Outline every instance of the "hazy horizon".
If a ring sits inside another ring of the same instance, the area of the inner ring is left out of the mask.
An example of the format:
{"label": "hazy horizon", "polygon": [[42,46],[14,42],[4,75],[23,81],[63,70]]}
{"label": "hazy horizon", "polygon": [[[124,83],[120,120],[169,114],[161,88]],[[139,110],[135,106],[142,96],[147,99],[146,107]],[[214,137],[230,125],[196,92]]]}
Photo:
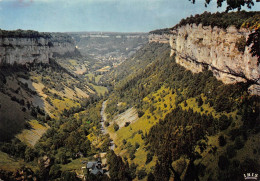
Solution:
{"label": "hazy horizon", "polygon": [[[172,0],[144,0],[140,1],[136,0],[127,0],[123,1],[117,0],[76,0],[72,1],[68,0],[0,0],[0,28],[6,30],[27,29],[43,32],[110,32],[129,33],[133,32],[140,33],[145,33],[157,29],[173,27],[176,24],[183,18],[185,18],[191,15],[200,14],[205,11],[214,12],[223,12],[226,7],[218,8],[216,6],[216,2],[214,1],[206,8],[204,5],[204,0],[197,0],[196,5],[187,0],[182,1]],[[255,2],[255,6],[251,9],[245,8],[242,9],[255,11],[260,9],[260,4]]]}

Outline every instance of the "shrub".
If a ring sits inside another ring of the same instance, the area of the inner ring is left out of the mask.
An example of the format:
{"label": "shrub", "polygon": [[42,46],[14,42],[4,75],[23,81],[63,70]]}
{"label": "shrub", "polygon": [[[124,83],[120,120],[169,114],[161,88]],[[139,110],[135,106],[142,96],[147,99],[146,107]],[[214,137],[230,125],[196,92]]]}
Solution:
{"label": "shrub", "polygon": [[212,100],[209,100],[209,106],[212,107],[214,105]]}
{"label": "shrub", "polygon": [[113,127],[116,132],[119,128],[119,125],[116,123],[115,124],[114,122]]}
{"label": "shrub", "polygon": [[136,142],[135,144],[135,148],[138,149],[140,146],[140,144]]}
{"label": "shrub", "polygon": [[124,138],[122,141],[122,142],[124,146],[127,142]]}
{"label": "shrub", "polygon": [[130,151],[130,158],[132,161],[135,157],[135,152],[134,151]]}
{"label": "shrub", "polygon": [[51,105],[53,105],[51,99],[48,97],[47,96],[45,100]]}
{"label": "shrub", "polygon": [[178,96],[176,99],[175,104],[176,106],[184,100],[183,96]]}
{"label": "shrub", "polygon": [[218,139],[219,145],[220,146],[222,147],[226,145],[226,138],[222,135],[220,135]]}
{"label": "shrub", "polygon": [[105,121],[104,123],[105,127],[108,127],[110,125],[108,121]]}
{"label": "shrub", "polygon": [[126,122],[125,125],[125,127],[129,126],[130,122]]}
{"label": "shrub", "polygon": [[144,132],[142,130],[138,130],[138,134],[142,134]]}
{"label": "shrub", "polygon": [[146,157],[146,163],[144,164],[147,164],[151,162],[153,158],[153,154],[152,153],[148,153]]}
{"label": "shrub", "polygon": [[24,98],[23,100],[22,98],[19,102],[20,104],[24,106],[25,104]]}
{"label": "shrub", "polygon": [[16,101],[17,103],[18,99],[14,96],[12,96],[11,99],[12,101]]}
{"label": "shrub", "polygon": [[26,122],[24,123],[25,129],[32,129],[32,127],[30,123]]}
{"label": "shrub", "polygon": [[186,99],[184,102],[184,107],[188,106],[187,105]]}
{"label": "shrub", "polygon": [[35,117],[36,119],[37,117],[37,112],[34,107],[31,111],[31,116]]}
{"label": "shrub", "polygon": [[243,35],[241,38],[238,38],[235,44],[235,45],[239,52],[244,53],[246,45],[246,39]]}
{"label": "shrub", "polygon": [[144,140],[145,138],[144,134],[141,134],[141,139]]}
{"label": "shrub", "polygon": [[153,105],[152,105],[150,105],[150,109],[149,109],[152,114],[156,109]]}
{"label": "shrub", "polygon": [[198,105],[199,107],[203,105],[203,101],[200,95],[199,98],[197,98]]}
{"label": "shrub", "polygon": [[138,116],[139,118],[143,116],[144,114],[144,112],[140,110],[138,112]]}

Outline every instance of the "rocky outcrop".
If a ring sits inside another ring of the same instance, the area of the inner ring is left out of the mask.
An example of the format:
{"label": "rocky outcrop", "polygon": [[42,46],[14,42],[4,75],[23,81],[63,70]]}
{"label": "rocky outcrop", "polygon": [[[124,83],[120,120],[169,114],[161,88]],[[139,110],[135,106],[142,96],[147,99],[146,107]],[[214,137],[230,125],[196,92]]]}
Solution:
{"label": "rocky outcrop", "polygon": [[0,37],[0,65],[5,63],[9,64],[13,64],[15,63],[19,64],[34,63],[32,62],[38,63],[42,62],[43,63],[47,63],[49,62],[49,58],[52,58],[54,52],[55,53],[60,54],[62,55],[68,52],[72,52],[75,50],[75,46],[73,42],[67,41],[63,41],[62,38],[58,39],[55,36],[55,39],[53,38],[35,37],[36,38],[22,37]]}
{"label": "rocky outcrop", "polygon": [[217,27],[212,28],[208,26],[197,25],[193,24],[180,27],[171,36],[169,41],[171,48],[171,56],[175,55],[176,59],[176,62],[195,73],[200,72],[205,68],[211,70],[216,78],[227,84],[231,84],[239,82],[249,82],[253,84],[248,90],[253,94],[260,95],[260,67],[256,56],[253,57],[250,52],[250,47],[246,46],[244,52],[240,52],[236,46],[236,43],[239,38],[248,36],[250,32],[244,29],[237,30],[235,27],[230,27],[226,29],[217,28]]}
{"label": "rocky outcrop", "polygon": [[152,33],[154,34],[150,34],[149,37],[149,43],[153,42],[160,43],[169,43],[169,42],[171,35],[172,34],[158,34]]}

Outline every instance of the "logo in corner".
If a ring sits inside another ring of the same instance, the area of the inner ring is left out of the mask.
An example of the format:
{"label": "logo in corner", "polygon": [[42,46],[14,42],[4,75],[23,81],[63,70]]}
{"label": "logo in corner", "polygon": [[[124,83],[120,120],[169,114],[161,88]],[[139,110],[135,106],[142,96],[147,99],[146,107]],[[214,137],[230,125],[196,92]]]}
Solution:
{"label": "logo in corner", "polygon": [[258,174],[254,173],[248,173],[244,174],[244,179],[250,181],[257,181],[258,179]]}

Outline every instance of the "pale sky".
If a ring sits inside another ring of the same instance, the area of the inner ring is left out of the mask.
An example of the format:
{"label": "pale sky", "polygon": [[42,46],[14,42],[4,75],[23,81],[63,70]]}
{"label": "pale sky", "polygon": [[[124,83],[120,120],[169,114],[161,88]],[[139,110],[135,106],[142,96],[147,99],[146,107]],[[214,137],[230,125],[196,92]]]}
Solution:
{"label": "pale sky", "polygon": [[[225,7],[220,8],[216,8],[216,4],[215,0],[206,8],[204,6],[204,0],[197,0],[196,5],[187,0],[0,0],[0,29],[9,30],[23,29],[27,30],[29,29],[44,32],[62,32],[83,31],[136,32],[148,32],[152,30],[171,27],[178,23],[181,19],[191,15],[199,14],[208,11],[214,12],[219,11],[221,12],[225,10]],[[256,3],[252,10],[259,11],[260,9],[260,3]]]}

